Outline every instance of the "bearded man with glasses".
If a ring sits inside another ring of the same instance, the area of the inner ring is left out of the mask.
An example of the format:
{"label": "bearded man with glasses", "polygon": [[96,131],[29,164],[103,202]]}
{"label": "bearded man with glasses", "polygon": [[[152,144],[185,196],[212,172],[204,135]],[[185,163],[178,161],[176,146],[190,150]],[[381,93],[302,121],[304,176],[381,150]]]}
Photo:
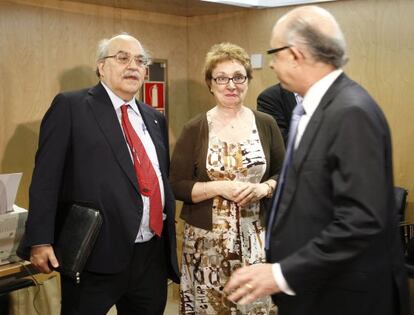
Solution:
{"label": "bearded man with glasses", "polygon": [[175,223],[175,200],[167,180],[169,167],[168,136],[166,122],[163,115],[151,107],[136,100],[135,96],[143,84],[148,60],[147,54],[138,40],[126,33],[101,41],[98,47],[96,73],[101,81],[96,86],[83,90],[58,94],[44,117],[41,125],[39,146],[30,191],[30,209],[23,246],[30,254],[30,261],[40,272],[49,273],[59,265],[52,246],[65,218],[66,206],[72,204],[84,204],[100,211],[103,218],[103,224],[92,252],[81,275],[79,285],[71,278],[62,276],[62,315],[105,315],[114,304],[119,315],[138,314],[163,314],[167,295],[167,277],[178,283],[178,268],[176,256]]}

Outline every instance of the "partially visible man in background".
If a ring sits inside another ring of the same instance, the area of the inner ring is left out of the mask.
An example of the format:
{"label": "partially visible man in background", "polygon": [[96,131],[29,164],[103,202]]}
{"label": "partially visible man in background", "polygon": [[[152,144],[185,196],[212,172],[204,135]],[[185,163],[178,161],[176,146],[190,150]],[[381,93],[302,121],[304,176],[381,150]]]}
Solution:
{"label": "partially visible man in background", "polygon": [[[272,116],[275,120],[281,132],[285,145],[287,144],[290,123],[292,112],[298,101],[294,93],[287,90],[282,87],[280,83],[270,86],[260,93],[257,99],[257,110],[268,114]],[[301,97],[298,94],[297,97]]]}
{"label": "partially visible man in background", "polygon": [[67,277],[62,276],[62,315],[104,315],[115,304],[119,315],[134,314],[163,315],[167,294],[167,277],[177,282],[179,278],[176,254],[175,225],[175,201],[167,179],[169,167],[168,138],[166,122],[162,114],[135,99],[135,95],[143,84],[148,57],[139,41],[130,35],[122,34],[100,41],[97,56],[97,72],[100,82],[96,86],[83,90],[58,94],[53,101],[41,124],[40,137],[30,192],[29,214],[23,246],[30,251],[30,262],[43,273],[50,273],[58,264],[52,245],[59,234],[67,206],[73,204],[86,204],[101,211],[103,218],[103,225],[94,248],[87,262],[79,284]]}

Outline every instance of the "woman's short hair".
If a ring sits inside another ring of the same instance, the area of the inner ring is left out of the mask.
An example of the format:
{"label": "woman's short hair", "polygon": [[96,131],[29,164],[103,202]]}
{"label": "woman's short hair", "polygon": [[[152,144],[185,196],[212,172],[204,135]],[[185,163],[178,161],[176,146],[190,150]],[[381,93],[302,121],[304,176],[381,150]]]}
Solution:
{"label": "woman's short hair", "polygon": [[247,53],[244,49],[237,45],[227,42],[217,44],[213,45],[208,52],[205,59],[204,70],[203,70],[206,83],[210,90],[211,87],[212,73],[215,67],[221,62],[234,60],[239,62],[245,68],[248,79],[251,80],[252,78],[252,69],[249,55]]}

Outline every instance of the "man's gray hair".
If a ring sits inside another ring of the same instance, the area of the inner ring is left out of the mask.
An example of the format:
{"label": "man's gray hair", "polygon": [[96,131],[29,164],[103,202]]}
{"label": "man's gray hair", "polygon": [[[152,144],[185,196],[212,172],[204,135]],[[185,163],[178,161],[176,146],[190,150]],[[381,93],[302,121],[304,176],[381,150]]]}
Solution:
{"label": "man's gray hair", "polygon": [[105,38],[105,39],[100,40],[97,47],[96,56],[96,60],[98,61],[102,59],[108,55],[108,48],[110,40],[110,39]]}
{"label": "man's gray hair", "polygon": [[[115,38],[121,36],[127,36],[135,39],[135,38],[126,32],[122,32],[120,33],[115,35],[110,38],[105,38],[99,41],[97,48],[96,55],[96,59],[97,63],[102,60],[107,56],[108,56],[108,48],[111,41]],[[150,60],[150,57],[147,51],[141,43],[140,44],[142,49],[143,55],[146,59]],[[97,65],[95,73],[100,79],[100,75],[99,70]]]}
{"label": "man's gray hair", "polygon": [[340,68],[346,64],[348,60],[348,57],[346,51],[346,42],[342,32],[339,27],[334,33],[334,35],[324,33],[317,27],[311,24],[308,20],[301,18],[291,19],[286,28],[286,40],[289,45],[295,46],[305,45],[313,58],[317,61],[332,65],[336,68]]}

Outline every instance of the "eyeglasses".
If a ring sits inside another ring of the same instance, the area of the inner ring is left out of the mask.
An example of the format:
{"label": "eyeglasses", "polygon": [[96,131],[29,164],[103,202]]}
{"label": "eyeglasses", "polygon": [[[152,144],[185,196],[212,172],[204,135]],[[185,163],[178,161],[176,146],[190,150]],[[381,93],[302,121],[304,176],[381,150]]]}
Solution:
{"label": "eyeglasses", "polygon": [[114,55],[106,56],[101,59],[113,58],[120,64],[124,65],[128,65],[131,63],[132,59],[135,61],[136,65],[140,67],[144,67],[149,64],[149,60],[143,56],[141,55],[132,56],[131,54],[127,52],[120,51]]}
{"label": "eyeglasses", "polygon": [[212,78],[218,85],[225,85],[229,83],[231,79],[231,82],[232,80],[234,84],[242,84],[247,81],[247,76],[241,75],[237,75],[233,77],[218,76],[220,77]]}
{"label": "eyeglasses", "polygon": [[290,45],[286,46],[285,46],[277,48],[267,50],[267,54],[274,54],[286,49],[287,49],[291,47]]}

